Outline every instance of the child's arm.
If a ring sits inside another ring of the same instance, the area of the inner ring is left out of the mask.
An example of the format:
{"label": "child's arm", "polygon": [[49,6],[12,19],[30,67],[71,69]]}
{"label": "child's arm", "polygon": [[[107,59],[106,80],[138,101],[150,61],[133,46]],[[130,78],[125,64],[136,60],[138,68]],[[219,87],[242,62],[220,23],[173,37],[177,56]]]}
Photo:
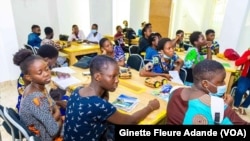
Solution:
{"label": "child's arm", "polygon": [[212,50],[211,52],[212,42],[210,41],[208,41],[206,46],[207,48],[207,59],[212,60]]}
{"label": "child's arm", "polygon": [[121,59],[118,60],[120,61],[117,61],[118,65],[124,67],[125,65],[125,58],[121,58]]}
{"label": "child's arm", "polygon": [[179,70],[183,67],[184,61],[176,54],[175,53],[173,57],[172,57],[175,65],[174,70],[178,71],[179,72],[181,71]]}
{"label": "child's arm", "polygon": [[68,102],[64,100],[60,100],[58,101],[54,101],[57,103],[55,104],[64,109],[66,109],[67,103]]}
{"label": "child's arm", "polygon": [[233,101],[234,101],[232,96],[229,94],[224,94],[223,98],[225,103],[228,104],[231,108],[233,105]]}
{"label": "child's arm", "polygon": [[172,77],[168,74],[166,73],[157,73],[150,71],[148,71],[144,68],[140,70],[139,75],[143,77],[150,77],[161,76],[167,78],[169,80],[171,80]]}
{"label": "child's arm", "polygon": [[250,60],[250,50],[247,50],[247,51],[243,53],[243,54],[240,58],[235,61],[235,65],[238,66],[245,64],[246,62]]}
{"label": "child's arm", "polygon": [[214,47],[214,51],[215,55],[219,53],[219,47],[220,47],[218,42],[216,40],[213,45]]}
{"label": "child's arm", "polygon": [[175,61],[175,65],[176,65],[174,69],[175,70],[180,71],[180,70],[183,66],[184,62],[181,58],[179,58]]}

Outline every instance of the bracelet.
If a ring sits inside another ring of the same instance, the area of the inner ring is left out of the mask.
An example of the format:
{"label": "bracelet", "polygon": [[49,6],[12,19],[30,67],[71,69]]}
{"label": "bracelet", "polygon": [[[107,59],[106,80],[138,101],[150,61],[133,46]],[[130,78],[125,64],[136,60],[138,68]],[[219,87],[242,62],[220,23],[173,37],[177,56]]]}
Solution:
{"label": "bracelet", "polygon": [[154,108],[150,105],[147,106],[152,110],[150,111],[154,111]]}

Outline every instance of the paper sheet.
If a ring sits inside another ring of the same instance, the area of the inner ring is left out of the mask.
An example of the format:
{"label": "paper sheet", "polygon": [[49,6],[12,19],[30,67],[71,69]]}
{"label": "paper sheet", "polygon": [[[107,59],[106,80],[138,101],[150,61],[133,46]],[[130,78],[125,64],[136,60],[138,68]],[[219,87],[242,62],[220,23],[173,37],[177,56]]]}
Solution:
{"label": "paper sheet", "polygon": [[52,77],[52,81],[55,81],[53,82],[61,88],[61,89],[65,89],[69,86],[80,83],[81,81],[78,79],[72,76],[68,77],[70,78],[62,79],[57,78],[59,77]]}
{"label": "paper sheet", "polygon": [[177,71],[169,71],[170,76],[172,76],[171,82],[172,82],[184,85],[182,80],[180,79],[179,72]]}
{"label": "paper sheet", "polygon": [[76,72],[72,69],[68,67],[56,67],[58,68],[53,68],[52,71],[57,72],[66,73],[71,74]]}

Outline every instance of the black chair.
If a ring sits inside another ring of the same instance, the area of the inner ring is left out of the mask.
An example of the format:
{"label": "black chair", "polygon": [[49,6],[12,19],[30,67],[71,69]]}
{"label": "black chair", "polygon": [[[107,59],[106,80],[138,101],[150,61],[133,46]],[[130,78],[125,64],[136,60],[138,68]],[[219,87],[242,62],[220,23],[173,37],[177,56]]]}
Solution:
{"label": "black chair", "polygon": [[140,55],[136,54],[132,54],[128,57],[127,64],[129,67],[134,69],[138,71],[143,67],[144,67],[144,61],[142,57]]}
{"label": "black chair", "polygon": [[131,45],[129,48],[129,56],[133,54],[139,54],[139,50],[140,50],[139,46],[135,45]]}
{"label": "black chair", "polygon": [[[7,120],[4,114],[4,108],[1,104],[0,106],[0,116],[3,120],[2,125],[8,134],[9,133],[12,137],[12,141],[15,141],[15,139],[19,139],[19,132],[17,128],[12,128],[12,127],[11,123]],[[0,140],[2,140],[1,138]]]}
{"label": "black chair", "polygon": [[33,54],[37,54],[36,50],[31,46],[27,44],[24,44],[24,47],[27,49],[31,50],[33,53]]}
{"label": "black chair", "polygon": [[28,128],[29,127],[26,127],[24,123],[21,121],[19,116],[14,109],[10,108],[4,107],[4,115],[7,120],[10,124],[12,129],[18,131],[19,135],[18,139],[21,141],[22,141],[24,137],[27,141],[41,141],[39,137],[35,136]]}

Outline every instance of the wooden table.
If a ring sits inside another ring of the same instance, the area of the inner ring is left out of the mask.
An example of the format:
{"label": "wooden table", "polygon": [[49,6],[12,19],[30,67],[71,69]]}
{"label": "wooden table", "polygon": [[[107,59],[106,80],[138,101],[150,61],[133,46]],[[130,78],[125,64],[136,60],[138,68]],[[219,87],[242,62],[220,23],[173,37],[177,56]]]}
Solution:
{"label": "wooden table", "polygon": [[76,56],[80,55],[84,55],[94,53],[100,54],[101,52],[100,48],[98,44],[91,44],[83,43],[71,42],[71,46],[63,49],[61,50],[60,51],[68,55],[68,58],[70,62],[69,63],[70,66],[77,62]]}
{"label": "wooden table", "polygon": [[[139,101],[138,105],[129,113],[126,114],[132,114],[146,106],[147,106],[148,102],[149,101],[155,98],[157,98],[160,102],[160,108],[151,113],[143,120],[138,124],[143,125],[147,125],[164,124],[165,122],[166,114],[167,102],[164,100],[158,97],[151,94],[152,90],[160,89],[158,88],[151,88],[144,85],[144,83],[145,77],[141,77],[139,76],[139,72],[135,70],[131,70],[132,74],[132,78],[130,79],[119,79],[119,84],[115,92],[110,92],[110,97],[109,101],[112,102],[121,94],[125,94],[131,96],[138,97]],[[87,69],[82,69],[77,67],[71,66],[72,69],[76,71],[76,73],[72,74],[75,77],[81,80],[81,84],[78,84],[70,87],[73,89],[80,85],[83,86],[87,86],[90,82],[92,77],[88,76],[83,76],[82,72],[86,71],[90,71]],[[178,85],[179,84],[169,83],[174,86]]]}
{"label": "wooden table", "polygon": [[69,58],[69,55],[64,53],[60,51],[59,52],[59,56]]}
{"label": "wooden table", "polygon": [[[215,55],[214,56],[213,54],[212,59],[217,61],[221,63],[224,67],[226,71],[226,76],[225,80],[227,87],[227,93],[230,93],[232,85],[233,85],[234,77],[234,75],[231,75],[236,72],[238,68],[239,67],[235,66],[235,61],[231,61],[226,59],[227,58],[220,58]],[[176,52],[178,56],[184,60],[185,56],[185,52]]]}

